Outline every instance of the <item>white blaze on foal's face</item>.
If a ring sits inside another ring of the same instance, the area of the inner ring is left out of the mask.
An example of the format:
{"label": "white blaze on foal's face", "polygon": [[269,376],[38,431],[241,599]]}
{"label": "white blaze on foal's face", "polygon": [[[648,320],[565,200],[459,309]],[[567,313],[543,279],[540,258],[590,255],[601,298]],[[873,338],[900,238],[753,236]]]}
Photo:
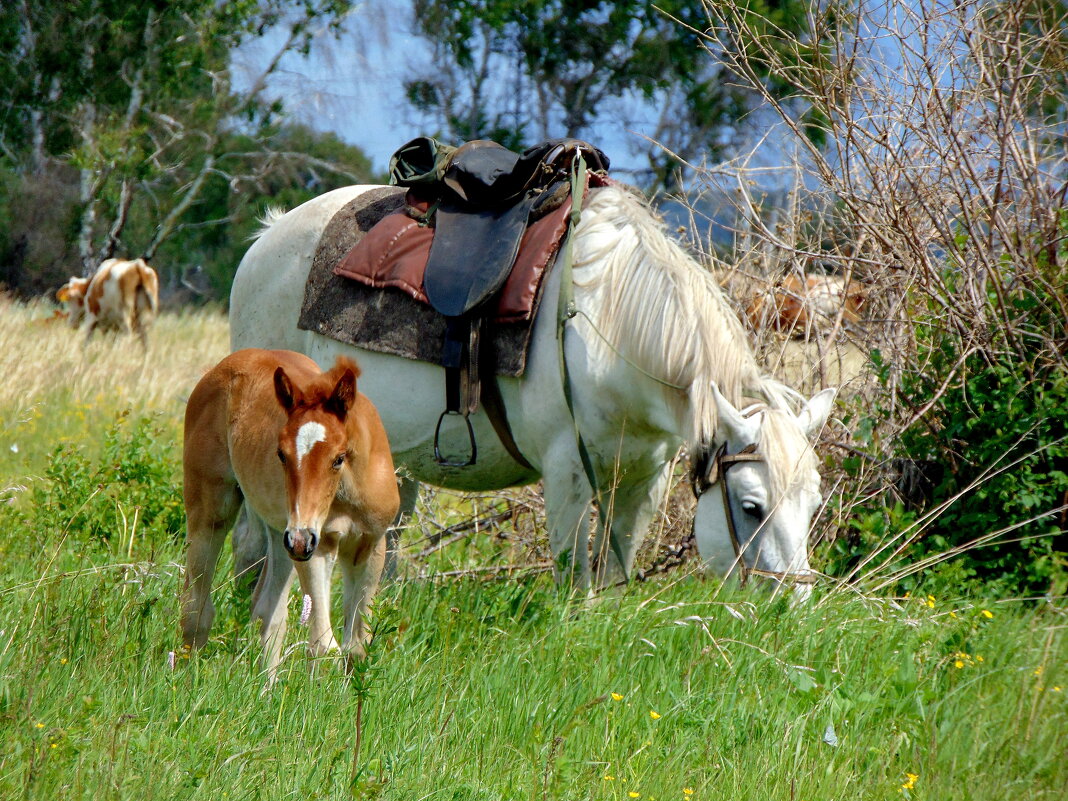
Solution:
{"label": "white blaze on foal's face", "polygon": [[295,446],[298,469],[304,457],[310,453],[315,444],[325,441],[326,435],[326,430],[324,426],[317,422],[307,422],[300,427],[295,438]]}

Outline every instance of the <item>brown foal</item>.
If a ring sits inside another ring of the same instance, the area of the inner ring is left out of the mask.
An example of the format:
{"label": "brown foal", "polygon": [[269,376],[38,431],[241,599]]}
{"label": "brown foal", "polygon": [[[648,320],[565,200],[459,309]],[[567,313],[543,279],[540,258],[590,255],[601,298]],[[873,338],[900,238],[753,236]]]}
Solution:
{"label": "brown foal", "polygon": [[187,565],[181,603],[181,625],[185,645],[196,648],[206,643],[215,612],[209,595],[220,550],[243,502],[247,505],[251,524],[267,537],[267,560],[253,595],[253,618],[260,620],[268,681],[273,681],[285,634],[287,601],[295,570],[303,592],[311,598],[308,647],[315,657],[339,648],[330,623],[330,584],[334,563],[340,561],[344,582],[344,632],[342,648],[350,659],[362,656],[368,634],[364,619],[379,583],[386,551],[385,533],[398,511],[399,495],[389,444],[377,410],[355,387],[360,368],[350,359],[340,356],[332,369],[324,373],[310,358],[293,352],[246,349],[229,355],[203,377],[190,396],[186,409],[184,443],[184,496],[187,519]]}

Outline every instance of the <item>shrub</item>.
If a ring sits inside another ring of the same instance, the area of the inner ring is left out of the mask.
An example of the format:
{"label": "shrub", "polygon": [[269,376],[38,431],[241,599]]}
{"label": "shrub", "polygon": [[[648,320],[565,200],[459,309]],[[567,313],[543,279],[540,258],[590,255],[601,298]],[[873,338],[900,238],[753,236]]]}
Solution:
{"label": "shrub", "polygon": [[89,543],[106,543],[126,538],[159,543],[176,536],[184,529],[184,512],[174,443],[163,437],[161,428],[152,418],[144,417],[131,421],[128,411],[118,415],[105,434],[102,451],[96,460],[88,456],[83,446],[69,444],[57,447],[53,452],[43,477],[35,481],[27,502],[9,509],[18,524],[32,531],[62,533]]}

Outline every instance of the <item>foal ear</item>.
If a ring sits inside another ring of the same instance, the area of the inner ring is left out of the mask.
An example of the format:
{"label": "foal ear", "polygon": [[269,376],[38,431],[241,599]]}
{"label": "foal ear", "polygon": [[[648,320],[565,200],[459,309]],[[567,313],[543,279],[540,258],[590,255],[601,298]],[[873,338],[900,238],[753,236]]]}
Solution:
{"label": "foal ear", "polygon": [[838,388],[829,388],[823,390],[812,397],[798,416],[799,424],[807,437],[811,437],[822,429],[829,416]]}
{"label": "foal ear", "polygon": [[345,369],[338,381],[331,395],[324,404],[325,408],[337,416],[340,420],[344,420],[356,397],[356,373],[351,369]]}
{"label": "foal ear", "polygon": [[296,405],[296,392],[291,381],[285,372],[282,366],[278,366],[274,374],[274,386],[277,399],[283,408],[287,413],[291,413]]}

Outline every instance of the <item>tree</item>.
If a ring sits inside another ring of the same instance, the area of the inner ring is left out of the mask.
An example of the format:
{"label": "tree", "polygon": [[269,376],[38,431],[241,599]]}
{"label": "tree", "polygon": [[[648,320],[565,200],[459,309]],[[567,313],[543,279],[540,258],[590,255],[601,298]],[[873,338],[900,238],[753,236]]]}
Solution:
{"label": "tree", "polygon": [[[279,104],[264,101],[265,82],[286,52],[307,52],[316,33],[337,28],[351,6],[342,0],[306,0],[296,4],[273,0],[218,3],[213,0],[137,3],[126,0],[71,0],[58,12],[54,3],[20,0],[0,7],[0,168],[0,206],[13,210],[12,224],[0,241],[7,251],[7,272],[0,280],[40,290],[73,271],[91,272],[101,260],[115,254],[153,257],[166,240],[189,224],[204,225],[209,221],[186,219],[211,181],[224,180],[237,187],[237,176],[278,165],[278,152],[269,139],[278,132]],[[235,91],[228,66],[231,49],[273,28],[285,31],[275,56],[246,90]],[[51,235],[62,232],[59,243],[35,236],[42,219],[51,221]],[[126,235],[131,217],[140,219],[135,238]]]}
{"label": "tree", "polygon": [[[716,153],[723,147],[725,131],[751,107],[754,94],[740,89],[723,76],[716,49],[728,47],[727,39],[710,38],[707,7],[703,0],[626,0],[619,2],[571,0],[414,0],[415,31],[431,44],[430,66],[407,81],[408,100],[415,109],[451,139],[494,138],[508,145],[556,135],[589,136],[594,123],[606,113],[616,114],[627,100],[660,109],[659,121],[650,136],[683,158]],[[808,5],[798,0],[766,0],[751,4],[768,25],[799,32],[806,26]],[[642,182],[662,186],[670,184],[678,161],[653,143],[646,150],[649,165]],[[768,80],[775,89],[786,89],[769,75]]]}

